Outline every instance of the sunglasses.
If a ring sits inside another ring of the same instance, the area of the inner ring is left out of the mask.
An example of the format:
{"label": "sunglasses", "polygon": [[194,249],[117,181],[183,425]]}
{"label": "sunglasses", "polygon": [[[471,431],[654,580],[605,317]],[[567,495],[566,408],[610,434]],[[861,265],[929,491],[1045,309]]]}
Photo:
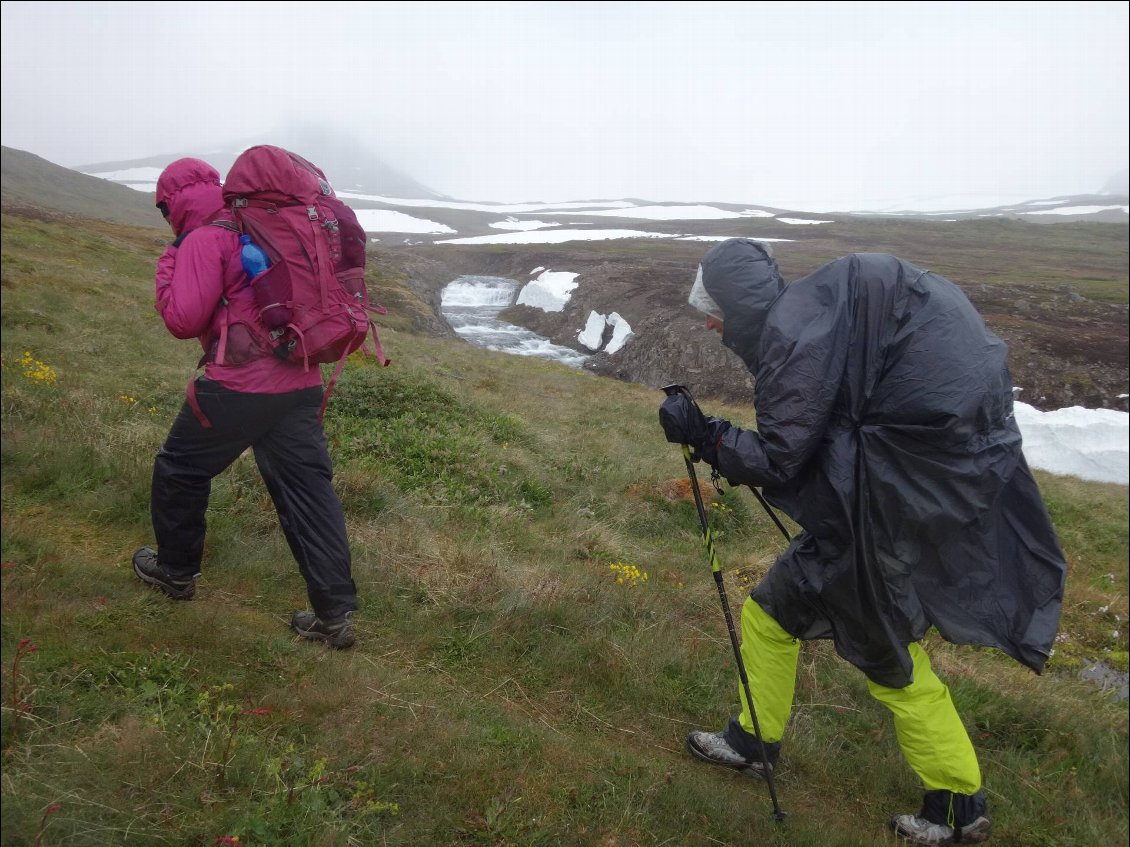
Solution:
{"label": "sunglasses", "polygon": [[168,218],[170,214],[169,206],[168,206],[167,202],[162,201],[157,203],[156,207],[161,213],[163,217]]}

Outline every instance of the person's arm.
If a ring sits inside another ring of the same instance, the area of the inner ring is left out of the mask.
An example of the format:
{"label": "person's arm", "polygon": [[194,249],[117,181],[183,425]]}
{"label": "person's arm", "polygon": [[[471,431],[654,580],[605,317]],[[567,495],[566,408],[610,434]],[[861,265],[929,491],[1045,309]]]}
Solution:
{"label": "person's arm", "polygon": [[[224,269],[223,231],[218,228],[202,227],[181,243],[179,248],[171,246],[158,264],[157,279],[157,308],[171,334],[182,339],[199,337],[209,329],[212,317],[221,301],[223,291]],[[169,264],[173,267],[166,284],[162,286],[162,273],[167,271]]]}
{"label": "person's arm", "polygon": [[757,431],[731,426],[721,429],[715,448],[717,469],[732,485],[769,486],[788,484],[800,471],[820,446],[840,390],[850,341],[845,266],[837,262],[792,285],[779,300],[764,327],[761,363],[755,376]]}
{"label": "person's arm", "polygon": [[176,244],[170,243],[157,262],[155,277],[155,309],[162,314],[170,296],[169,288],[172,282],[178,248]]}

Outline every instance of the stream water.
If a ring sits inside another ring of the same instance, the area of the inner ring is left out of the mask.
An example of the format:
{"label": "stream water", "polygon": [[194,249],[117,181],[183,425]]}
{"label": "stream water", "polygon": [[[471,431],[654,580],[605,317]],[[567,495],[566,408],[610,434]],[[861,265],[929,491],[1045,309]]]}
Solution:
{"label": "stream water", "polygon": [[497,319],[498,313],[515,302],[522,287],[517,281],[499,277],[467,275],[457,278],[444,287],[441,294],[441,310],[444,317],[459,336],[470,343],[493,350],[524,356],[532,356],[562,362],[570,366],[580,368],[588,357],[572,349],[554,344],[544,337],[524,328]]}

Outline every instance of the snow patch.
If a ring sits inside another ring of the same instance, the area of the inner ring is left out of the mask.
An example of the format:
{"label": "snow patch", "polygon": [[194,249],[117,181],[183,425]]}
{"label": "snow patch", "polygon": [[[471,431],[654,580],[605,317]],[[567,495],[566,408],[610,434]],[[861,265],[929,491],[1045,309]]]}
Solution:
{"label": "snow patch", "polygon": [[393,210],[355,209],[355,213],[363,229],[367,232],[393,232],[443,234],[458,232],[445,225],[429,220],[418,218]]}
{"label": "snow patch", "polygon": [[678,236],[675,240],[686,241],[719,242],[729,240],[733,238],[751,238],[754,240],[762,242],[791,242],[795,239],[757,237],[749,236],[719,235],[714,236]]}
{"label": "snow patch", "polygon": [[491,228],[510,231],[526,231],[542,229],[549,227],[560,226],[560,224],[555,222],[546,222],[538,220],[531,220],[521,221],[509,216],[507,219],[489,224]]}
{"label": "snow patch", "polygon": [[1130,453],[1127,448],[1130,437],[1130,414],[1114,410],[1071,407],[1043,413],[1029,405],[1017,402],[1014,406],[1015,416],[1023,437],[1023,452],[1030,466],[1056,474],[1075,476],[1090,481],[1130,484]]}
{"label": "snow patch", "polygon": [[482,203],[435,199],[418,199],[389,197],[378,195],[342,191],[337,193],[338,198],[378,202],[390,205],[409,207],[440,208],[489,212],[500,214],[508,214],[530,212],[546,212],[565,209],[584,209],[631,208],[633,204],[627,201],[607,201],[578,202],[574,201],[555,203]]}
{"label": "snow patch", "polygon": [[578,284],[576,280],[578,273],[546,271],[524,286],[518,296],[516,303],[542,309],[548,312],[561,312]]}
{"label": "snow patch", "polygon": [[765,215],[759,210],[733,211],[707,205],[650,205],[618,209],[591,211],[571,211],[558,213],[564,215],[603,216],[608,217],[629,217],[633,219],[652,220],[714,220],[747,217],[761,217]]}
{"label": "snow patch", "polygon": [[611,354],[620,350],[633,334],[630,326],[624,318],[615,312],[607,316],[591,310],[585,326],[577,335],[578,342],[594,352],[599,350],[607,327],[611,326],[613,330],[611,337],[603,352]]}
{"label": "snow patch", "polygon": [[577,339],[580,344],[593,351],[599,350],[603,340],[603,334],[606,324],[606,316],[591,310],[584,327],[578,334]]}
{"label": "snow patch", "polygon": [[630,325],[618,313],[614,312],[608,317],[608,323],[613,326],[613,333],[612,337],[605,348],[605,352],[611,354],[620,350],[633,334]]}
{"label": "snow patch", "polygon": [[1086,215],[1099,213],[1105,211],[1121,211],[1126,214],[1130,209],[1127,205],[1097,206],[1089,205],[1091,206],[1071,206],[1037,211],[1025,212],[1026,215]]}
{"label": "snow patch", "polygon": [[441,240],[434,243],[441,244],[520,244],[543,243],[562,243],[570,241],[583,241],[606,240],[629,238],[670,238],[669,234],[630,230],[572,230],[540,230],[536,231]]}

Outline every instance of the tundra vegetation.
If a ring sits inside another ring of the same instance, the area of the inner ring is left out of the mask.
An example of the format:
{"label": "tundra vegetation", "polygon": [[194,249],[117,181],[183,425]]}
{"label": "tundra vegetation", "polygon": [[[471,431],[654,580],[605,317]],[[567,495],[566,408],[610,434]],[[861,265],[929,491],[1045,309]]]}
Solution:
{"label": "tundra vegetation", "polygon": [[[368,273],[375,300],[394,307],[381,326],[389,369],[357,355],[348,362],[325,417],[362,600],[356,649],[339,653],[296,639],[287,628],[290,612],[305,605],[304,588],[249,454],[215,481],[203,573],[195,601],[174,603],[136,581],[128,565],[132,551],[151,540],[147,499],[152,459],[180,405],[198,350],[168,336],[152,306],[152,270],[166,233],[72,218],[7,211],[3,218],[2,844],[8,845],[558,845],[707,847],[766,843],[802,847],[891,844],[886,817],[917,808],[921,790],[901,758],[889,716],[866,692],[865,679],[823,643],[806,644],[777,786],[788,820],[775,824],[764,784],[694,762],[682,749],[688,729],[719,728],[738,705],[733,660],[679,450],[665,443],[657,423],[659,391],[556,364],[491,352],[424,331],[432,308],[392,252],[375,258]],[[1128,708],[1078,674],[1091,661],[1127,669],[1127,488],[1036,473],[1070,565],[1059,643],[1046,673],[1038,677],[994,651],[926,641],[979,751],[995,824],[994,843],[1014,847],[1126,844]],[[709,491],[713,532],[734,609],[780,548],[780,534],[746,490]],[[717,402],[713,410],[754,426],[748,406]],[[1093,280],[1095,293],[1125,305],[1125,275],[1107,290]],[[986,225],[985,251],[1005,249],[1001,227]]]}

